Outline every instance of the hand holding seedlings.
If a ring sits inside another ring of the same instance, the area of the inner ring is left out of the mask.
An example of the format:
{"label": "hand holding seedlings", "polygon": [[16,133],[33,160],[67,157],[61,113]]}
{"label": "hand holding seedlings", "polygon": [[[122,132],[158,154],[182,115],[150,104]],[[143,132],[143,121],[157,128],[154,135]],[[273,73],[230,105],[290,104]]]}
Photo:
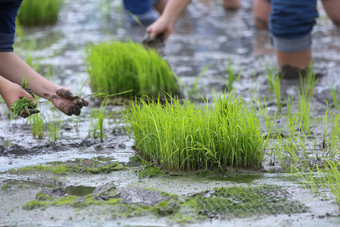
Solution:
{"label": "hand holding seedlings", "polygon": [[155,37],[159,34],[164,33],[165,37],[166,40],[172,32],[174,28],[176,22],[186,7],[191,1],[192,0],[176,0],[174,1],[169,1],[162,14],[154,23],[147,28],[146,32],[150,34],[150,38],[154,38]]}
{"label": "hand holding seedlings", "polygon": [[[51,101],[59,110],[68,115],[80,115],[80,111],[83,106],[87,106],[88,102],[85,100],[73,95],[69,89],[64,87],[59,86],[49,81],[36,72],[17,55],[13,50],[15,27],[15,23],[17,12],[21,5],[21,1],[17,1],[14,3],[5,1],[5,3],[1,3],[1,10],[0,15],[3,19],[4,23],[0,25],[1,29],[0,38],[0,74],[4,77],[2,80],[3,88],[0,95],[7,97],[5,99],[8,108],[17,100],[24,97],[29,100],[33,98],[19,86],[17,88],[13,83],[20,85],[25,80],[25,86],[31,89],[37,95]],[[11,87],[16,91],[10,90],[5,85],[11,83]],[[6,83],[5,77],[8,81]]]}
{"label": "hand holding seedlings", "polygon": [[73,95],[71,91],[68,88],[59,86],[49,81],[36,72],[19,57],[19,56],[12,52],[0,52],[0,73],[9,80],[17,84],[22,84],[23,81],[26,80],[26,86],[31,89],[37,95],[44,98],[49,100],[60,110],[64,113],[70,116],[73,115],[80,115],[80,111],[82,107],[88,105],[88,101]]}
{"label": "hand holding seedlings", "polygon": [[38,113],[39,113],[39,110],[35,109],[36,108],[36,104],[34,101],[34,97],[18,85],[11,82],[0,76],[0,93],[6,103],[8,107],[13,113],[14,115],[18,115],[25,118],[33,114]]}
{"label": "hand holding seedlings", "polygon": [[153,48],[157,50],[162,50],[160,49],[164,48],[164,43],[165,39],[164,37],[164,33],[157,34],[155,37],[151,38],[151,34],[149,33],[147,33],[143,39],[143,42],[142,42],[145,48]]}

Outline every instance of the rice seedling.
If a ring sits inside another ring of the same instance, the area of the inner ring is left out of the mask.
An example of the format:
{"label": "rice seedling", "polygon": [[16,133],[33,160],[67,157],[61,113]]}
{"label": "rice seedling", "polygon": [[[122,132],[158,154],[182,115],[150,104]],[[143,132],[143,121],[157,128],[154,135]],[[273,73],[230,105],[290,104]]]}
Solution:
{"label": "rice seedling", "polygon": [[[50,122],[47,124],[49,131],[49,140],[52,141],[56,142],[58,140],[62,123],[63,123],[63,118],[62,116],[61,120],[54,121]],[[58,118],[53,112],[53,119],[58,119]]]}
{"label": "rice seedling", "polygon": [[272,132],[273,132],[276,121],[276,113],[274,113],[273,117],[271,117],[268,110],[266,100],[264,96],[263,101],[262,103],[258,96],[257,98],[252,94],[253,101],[256,105],[261,114],[261,115],[265,120],[265,126],[263,131],[267,132],[267,136],[265,140],[265,144],[267,144],[270,140]]}
{"label": "rice seedling", "polygon": [[228,83],[225,85],[227,85],[227,89],[230,93],[233,89],[233,85],[234,81],[236,81],[240,78],[241,74],[239,72],[236,77],[235,71],[232,66],[232,63],[230,59],[228,62],[227,72],[228,78]]}
{"label": "rice seedling", "polygon": [[263,158],[264,140],[259,127],[259,118],[254,110],[245,105],[240,98],[232,94],[228,96],[219,97],[210,105],[207,99],[203,105],[193,104],[187,99],[182,106],[179,100],[175,99],[168,101],[163,105],[159,102],[148,102],[141,100],[141,106],[134,101],[124,114],[127,121],[131,126],[130,131],[135,141],[136,148],[140,154],[144,159],[151,160],[158,163],[164,169],[180,171],[181,170],[214,169],[224,169],[228,166],[245,168],[260,167]]}
{"label": "rice seedling", "polygon": [[312,193],[318,196],[321,194],[323,184],[322,183],[323,174],[322,173],[319,169],[318,165],[315,165],[315,167],[311,169],[309,167],[307,171],[301,172],[296,166],[292,166],[293,174],[294,175],[302,180],[302,185]]}
{"label": "rice seedling", "polygon": [[18,19],[20,23],[20,24],[25,25],[32,26],[36,26],[52,24],[56,23],[58,19],[58,14],[60,9],[63,2],[63,0],[50,0],[46,1],[36,0],[25,0],[27,1],[23,1],[18,13]]}
{"label": "rice seedling", "polygon": [[306,131],[308,135],[311,135],[310,127],[311,125],[310,112],[310,108],[309,104],[310,100],[306,97],[300,94],[299,95],[299,109],[301,117],[300,126],[300,128],[302,128]]}
{"label": "rice seedling", "polygon": [[29,114],[30,113],[30,109],[35,109],[36,107],[36,106],[33,102],[32,104],[32,100],[27,98],[28,97],[24,97],[16,101],[11,105],[10,109],[12,113],[11,118],[10,116],[9,121],[11,121],[17,116],[21,116],[26,110]]}
{"label": "rice seedling", "polygon": [[190,87],[192,88],[190,88],[183,83],[182,84],[187,90],[188,95],[189,99],[191,97],[197,97],[198,95],[198,85],[201,79],[202,79],[209,67],[209,63],[208,65],[206,65],[204,69],[202,71],[199,76],[195,78],[193,85]]}
{"label": "rice seedling", "polygon": [[324,185],[328,187],[335,198],[337,203],[340,209],[340,175],[339,168],[340,166],[338,162],[334,161],[326,160],[327,164],[324,171],[325,172],[324,177]]}
{"label": "rice seedling", "polygon": [[29,80],[27,76],[26,77],[26,73],[22,81],[21,82],[21,87],[24,89],[28,88]]}
{"label": "rice seedling", "polygon": [[274,74],[275,76],[274,71],[275,71],[273,66],[271,69],[267,63],[266,67],[267,77],[269,87],[269,91],[270,93],[274,93]]}
{"label": "rice seedling", "polygon": [[339,100],[338,102],[339,98],[338,100],[338,95],[336,91],[333,86],[332,84],[331,89],[331,93],[333,101],[334,106],[336,109],[340,109]]}
{"label": "rice seedling", "polygon": [[276,103],[279,111],[280,113],[282,108],[281,97],[281,91],[280,89],[281,79],[280,75],[276,74],[273,80],[274,85],[273,83],[273,85],[275,98],[276,98]]}
{"label": "rice seedling", "polygon": [[100,110],[91,110],[91,116],[90,123],[89,136],[91,136],[91,135],[95,138],[99,137],[101,142],[103,142],[103,137],[104,139],[105,135],[103,131],[104,121],[106,118],[110,116],[110,115],[105,112],[108,103],[108,99],[106,98],[102,103],[99,109]]}
{"label": "rice seedling", "polygon": [[280,87],[281,83],[281,76],[277,73],[275,68],[274,67],[270,68],[269,65],[266,65],[267,78],[269,87],[269,92],[274,94],[276,99],[276,103],[280,113],[282,108],[281,97],[281,91]]}
{"label": "rice seedling", "polygon": [[328,116],[329,106],[327,100],[326,103],[327,107],[325,113],[323,117],[323,139],[324,143],[326,140],[326,136],[327,138],[329,128],[328,121]]}
{"label": "rice seedling", "polygon": [[[313,80],[310,78],[313,78],[313,74],[308,73],[307,78],[305,79],[300,78],[300,91],[298,91],[299,97],[299,103],[300,123],[300,128],[302,128],[306,131],[308,135],[311,135],[310,126],[311,126],[310,105],[311,98],[313,94],[313,87],[314,89]],[[314,74],[314,78],[315,80],[315,76]]]}
{"label": "rice seedling", "polygon": [[75,127],[76,132],[79,133],[79,129],[81,121],[80,123],[80,118],[78,115],[77,117],[73,117],[71,118],[73,123]]}
{"label": "rice seedling", "polygon": [[40,139],[44,138],[46,127],[44,119],[45,119],[42,113],[38,113],[40,114],[34,114],[30,116],[27,120],[30,124],[31,128],[31,131],[34,137],[36,136]]}
{"label": "rice seedling", "polygon": [[313,95],[313,90],[315,86],[318,81],[316,78],[316,74],[313,71],[313,69],[312,64],[310,64],[307,71],[307,75],[306,75],[305,79],[303,79],[304,86],[307,91],[306,91],[309,97],[312,97]]}
{"label": "rice seedling", "polygon": [[274,146],[274,152],[279,158],[281,165],[283,169],[287,170],[290,166],[287,166],[288,161],[289,159],[293,166],[300,164],[301,162],[298,151],[298,147],[294,138],[284,138],[279,134],[276,139],[277,139],[277,143]]}
{"label": "rice seedling", "polygon": [[[176,79],[167,62],[162,59],[155,50],[151,49],[147,50],[140,44],[135,43],[131,41],[127,42],[114,41],[87,47],[86,61],[87,67],[90,77],[91,88],[96,92],[100,92],[108,95],[121,93],[120,97],[124,97],[129,98],[146,96],[156,98],[159,96],[166,97],[169,95],[179,95],[179,88]],[[126,93],[127,90],[132,92]]]}
{"label": "rice seedling", "polygon": [[299,113],[297,113],[293,114],[292,106],[292,102],[293,102],[289,96],[288,98],[287,105],[287,109],[286,122],[289,130],[290,136],[291,137],[295,137],[295,133],[298,122],[300,118],[300,117]]}
{"label": "rice seedling", "polygon": [[340,209],[340,174],[339,170],[340,164],[336,161],[332,161],[328,159],[325,159],[325,167],[321,170],[317,164],[314,169],[310,169],[306,172],[301,172],[295,167],[296,174],[294,174],[303,180],[303,185],[313,193],[317,195],[321,195],[321,193],[326,191],[324,189],[328,188],[335,199]]}

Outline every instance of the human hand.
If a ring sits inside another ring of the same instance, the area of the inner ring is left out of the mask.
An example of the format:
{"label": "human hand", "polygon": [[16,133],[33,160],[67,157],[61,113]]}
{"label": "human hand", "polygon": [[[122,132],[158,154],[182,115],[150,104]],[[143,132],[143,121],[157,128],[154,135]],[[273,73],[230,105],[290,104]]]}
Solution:
{"label": "human hand", "polygon": [[[33,114],[39,113],[40,111],[36,109],[36,104],[34,100],[34,97],[26,91],[20,86],[16,84],[9,82],[6,85],[6,86],[2,92],[2,96],[8,108],[13,112],[24,118],[25,118]],[[24,107],[15,105],[19,102],[16,102],[23,99],[25,98],[24,104],[26,104]],[[27,102],[29,103],[25,103],[25,101]]]}
{"label": "human hand", "polygon": [[159,18],[152,24],[146,29],[146,35],[149,35],[151,39],[158,37],[156,36],[163,33],[165,35],[165,39],[167,39],[172,32],[173,31],[175,22],[162,16]]}
{"label": "human hand", "polygon": [[74,115],[79,116],[81,112],[81,108],[84,106],[88,106],[89,102],[85,99],[72,94],[72,92],[67,88],[63,87],[59,87],[54,95],[50,96],[49,100],[60,110],[64,113],[69,116]]}

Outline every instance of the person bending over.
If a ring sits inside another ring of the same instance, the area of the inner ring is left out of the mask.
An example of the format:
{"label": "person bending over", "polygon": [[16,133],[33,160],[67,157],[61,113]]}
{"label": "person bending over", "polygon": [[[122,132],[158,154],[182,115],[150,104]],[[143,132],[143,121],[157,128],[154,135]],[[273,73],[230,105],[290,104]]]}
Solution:
{"label": "person bending over", "polygon": [[[312,57],[311,46],[312,42],[311,37],[311,32],[315,24],[315,20],[318,15],[316,7],[316,0],[305,0],[301,1],[295,0],[255,0],[253,14],[255,22],[255,27],[262,29],[269,27],[272,37],[272,42],[275,52],[279,70],[286,78],[298,78],[299,74],[305,72],[311,61]],[[166,6],[162,15],[151,25],[146,30],[151,38],[156,37],[157,34],[164,33],[166,39],[172,32],[177,20],[191,0],[172,0]],[[340,0],[322,0],[324,7],[329,17],[336,25],[340,26]]]}
{"label": "person bending over", "polygon": [[[163,11],[168,1],[169,0],[123,0],[123,5],[128,14],[128,19],[130,23],[130,24],[134,26],[139,25],[139,22],[142,24],[142,25],[147,26],[151,24],[157,20],[158,16],[158,14],[154,11],[156,10],[161,15]],[[138,18],[139,21],[138,23],[132,15],[133,15]]]}
{"label": "person bending over", "polygon": [[[27,92],[19,86],[24,80],[28,80],[28,87],[32,90],[34,94],[49,100],[61,111],[69,116],[74,115],[80,115],[82,107],[89,104],[87,100],[73,95],[71,91],[68,88],[57,85],[49,81],[37,73],[16,54],[13,51],[15,28],[15,23],[17,12],[23,0],[0,0],[0,79],[0,93],[9,109],[13,103],[23,97],[27,97],[33,101],[33,97]],[[28,117],[25,112],[22,117]]]}

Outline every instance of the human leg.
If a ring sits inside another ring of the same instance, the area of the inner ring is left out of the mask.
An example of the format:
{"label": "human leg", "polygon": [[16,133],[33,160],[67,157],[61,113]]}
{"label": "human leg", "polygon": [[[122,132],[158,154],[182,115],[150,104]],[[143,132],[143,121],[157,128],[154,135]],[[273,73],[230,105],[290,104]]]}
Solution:
{"label": "human leg", "polygon": [[270,30],[272,34],[272,41],[275,51],[279,70],[283,73],[285,77],[298,77],[299,73],[303,73],[310,63],[312,58],[311,45],[311,31],[315,23],[315,18],[318,16],[316,8],[316,0],[306,0],[302,1],[290,0],[272,0],[272,12],[270,18]]}
{"label": "human leg", "polygon": [[322,3],[325,10],[329,18],[338,26],[340,26],[340,0],[322,0]]}
{"label": "human leg", "polygon": [[241,5],[241,0],[223,0],[223,5],[226,10],[236,10],[240,9]]}
{"label": "human leg", "polygon": [[271,4],[270,0],[254,0],[253,5],[253,15],[255,26],[257,29],[262,30],[267,30],[268,28],[269,22],[269,18],[271,11]]}

